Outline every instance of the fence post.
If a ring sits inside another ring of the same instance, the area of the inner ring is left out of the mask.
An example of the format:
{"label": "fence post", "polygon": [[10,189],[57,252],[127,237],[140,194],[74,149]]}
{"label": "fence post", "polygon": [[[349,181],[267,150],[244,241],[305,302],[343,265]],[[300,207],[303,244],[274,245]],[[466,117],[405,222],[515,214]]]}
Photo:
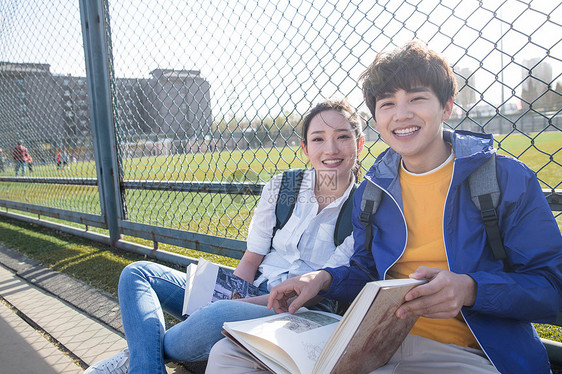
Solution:
{"label": "fence post", "polygon": [[112,68],[108,36],[109,32],[109,26],[106,21],[107,0],[80,0],[80,13],[86,65],[86,74],[88,85],[95,156],[98,179],[98,186],[102,214],[105,218],[109,232],[111,246],[115,248],[115,244],[121,237],[118,221],[123,218],[123,206],[120,197],[119,168],[117,152],[117,145],[114,118],[112,114],[110,73]]}

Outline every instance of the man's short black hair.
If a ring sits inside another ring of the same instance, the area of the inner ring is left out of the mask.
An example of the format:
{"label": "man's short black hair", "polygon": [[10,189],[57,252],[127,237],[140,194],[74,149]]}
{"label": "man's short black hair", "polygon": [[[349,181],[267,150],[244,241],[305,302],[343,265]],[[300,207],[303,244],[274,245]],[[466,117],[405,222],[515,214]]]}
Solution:
{"label": "man's short black hair", "polygon": [[374,61],[361,76],[364,100],[374,118],[377,99],[387,95],[392,94],[400,89],[409,90],[417,86],[430,87],[437,96],[442,107],[444,107],[448,100],[456,95],[457,86],[453,71],[447,62],[443,57],[420,42],[412,41],[402,47],[390,52],[380,52]]}

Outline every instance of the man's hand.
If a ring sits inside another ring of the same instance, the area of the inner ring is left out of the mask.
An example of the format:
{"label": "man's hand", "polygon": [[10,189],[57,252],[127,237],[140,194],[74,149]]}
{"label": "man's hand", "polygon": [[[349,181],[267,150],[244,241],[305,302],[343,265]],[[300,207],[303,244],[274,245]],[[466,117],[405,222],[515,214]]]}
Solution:
{"label": "man's hand", "polygon": [[294,313],[307,302],[317,296],[318,292],[322,290],[326,291],[329,289],[332,279],[331,275],[324,270],[320,270],[291,278],[280,284],[272,288],[268,299],[267,308],[269,309],[273,308],[276,313],[289,312]]}
{"label": "man's hand", "polygon": [[469,276],[465,274],[457,274],[443,269],[421,266],[409,277],[416,279],[427,279],[428,283],[413,288],[405,297],[406,302],[397,310],[396,315],[399,318],[405,318],[408,316],[415,315],[430,318],[452,318],[457,316],[463,306],[472,306],[476,299],[476,282]]}

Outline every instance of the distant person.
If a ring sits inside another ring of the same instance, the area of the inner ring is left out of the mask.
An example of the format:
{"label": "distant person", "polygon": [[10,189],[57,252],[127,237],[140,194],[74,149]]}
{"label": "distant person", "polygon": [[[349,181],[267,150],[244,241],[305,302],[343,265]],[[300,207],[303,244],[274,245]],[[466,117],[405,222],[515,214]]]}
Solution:
{"label": "distant person", "polygon": [[33,161],[32,157],[28,152],[27,161],[27,167],[29,171],[29,173],[33,173]]}
{"label": "distant person", "polygon": [[15,174],[17,177],[21,169],[21,176],[25,176],[25,170],[27,162],[28,154],[27,147],[23,146],[23,142],[20,140],[15,147],[12,152],[12,156],[14,161]]}
{"label": "distant person", "polygon": [[62,158],[62,168],[64,169],[68,164],[68,153],[65,151],[64,150],[61,156]]}
{"label": "distant person", "polygon": [[57,169],[61,169],[62,167],[62,158],[60,152],[57,152],[55,157],[57,168]]}
{"label": "distant person", "polygon": [[[354,244],[351,234],[338,246],[334,243],[335,228],[341,209],[353,192],[360,170],[358,155],[364,144],[362,129],[363,122],[346,100],[323,102],[314,107],[303,119],[303,137],[302,148],[312,167],[306,170],[301,184],[293,213],[283,227],[276,230],[276,207],[282,178],[281,174],[273,177],[264,187],[249,228],[247,248],[234,273],[241,278],[259,287],[263,294],[257,297],[235,300],[221,300],[199,309],[186,319],[181,316],[186,283],[186,271],[179,271],[151,262],[137,262],[127,266],[121,274],[118,290],[123,324],[129,350],[93,365],[85,373],[104,373],[117,372],[165,374],[164,360],[191,362],[206,360],[212,345],[223,337],[221,333],[223,322],[273,315],[273,311],[266,308],[268,289],[286,279],[325,266],[347,265]],[[312,309],[336,312],[336,304],[327,299],[318,299],[307,305]],[[183,320],[169,329],[165,329],[163,310]]]}

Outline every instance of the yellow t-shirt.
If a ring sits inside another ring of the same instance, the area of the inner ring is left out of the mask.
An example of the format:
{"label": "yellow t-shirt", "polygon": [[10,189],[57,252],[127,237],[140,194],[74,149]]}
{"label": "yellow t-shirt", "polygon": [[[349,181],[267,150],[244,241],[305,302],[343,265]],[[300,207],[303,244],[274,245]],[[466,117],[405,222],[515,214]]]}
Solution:
{"label": "yellow t-shirt", "polygon": [[[435,267],[448,270],[443,234],[443,218],[445,201],[452,176],[454,157],[451,156],[443,165],[425,174],[411,174],[402,167],[399,172],[403,203],[408,235],[406,250],[397,263],[392,266],[388,273],[391,278],[407,278],[420,266]],[[456,318],[446,319],[433,319],[421,317],[416,323],[410,333],[444,343],[476,348],[480,348],[476,340],[460,314]]]}

